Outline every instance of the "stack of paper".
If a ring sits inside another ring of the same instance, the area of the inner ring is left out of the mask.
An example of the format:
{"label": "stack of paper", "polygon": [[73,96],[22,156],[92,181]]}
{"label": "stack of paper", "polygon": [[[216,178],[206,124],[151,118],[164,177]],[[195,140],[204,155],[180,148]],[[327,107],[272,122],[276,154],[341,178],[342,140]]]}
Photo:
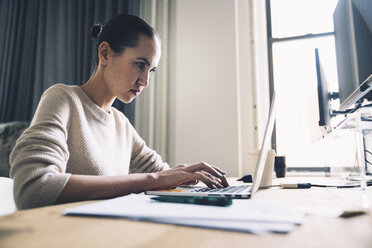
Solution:
{"label": "stack of paper", "polygon": [[233,205],[226,207],[186,204],[158,202],[151,199],[151,196],[145,195],[132,194],[126,196],[66,209],[63,213],[66,215],[82,215],[95,216],[118,217],[126,218],[136,220],[179,225],[191,226],[244,232],[259,233],[274,232],[285,233],[289,232],[301,223],[304,215],[303,212],[296,210],[290,203],[255,200],[233,200]]}

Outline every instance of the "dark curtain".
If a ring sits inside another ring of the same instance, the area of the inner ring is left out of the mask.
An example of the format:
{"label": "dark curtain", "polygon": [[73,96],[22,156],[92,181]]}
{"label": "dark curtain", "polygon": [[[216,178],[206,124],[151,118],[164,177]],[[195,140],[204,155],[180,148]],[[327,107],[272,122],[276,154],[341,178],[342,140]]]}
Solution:
{"label": "dark curtain", "polygon": [[[19,121],[27,121],[31,120],[42,93],[53,84],[59,83],[80,85],[88,80],[95,67],[96,46],[90,38],[90,28],[95,23],[104,23],[112,17],[118,14],[127,13],[135,15],[139,15],[139,1],[132,0],[0,0],[0,122]],[[113,105],[123,112],[134,125],[134,103],[126,104],[116,101]]]}

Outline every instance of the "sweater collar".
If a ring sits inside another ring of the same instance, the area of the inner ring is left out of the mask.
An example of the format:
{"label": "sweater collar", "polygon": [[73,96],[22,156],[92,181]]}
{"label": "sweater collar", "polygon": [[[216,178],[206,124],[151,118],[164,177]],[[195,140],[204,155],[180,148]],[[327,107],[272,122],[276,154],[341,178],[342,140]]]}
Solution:
{"label": "sweater collar", "polygon": [[110,125],[114,122],[114,118],[112,106],[109,113],[105,111],[93,102],[89,97],[79,86],[75,86],[75,90],[78,95],[81,99],[85,107],[89,110],[90,114],[100,122],[106,125]]}

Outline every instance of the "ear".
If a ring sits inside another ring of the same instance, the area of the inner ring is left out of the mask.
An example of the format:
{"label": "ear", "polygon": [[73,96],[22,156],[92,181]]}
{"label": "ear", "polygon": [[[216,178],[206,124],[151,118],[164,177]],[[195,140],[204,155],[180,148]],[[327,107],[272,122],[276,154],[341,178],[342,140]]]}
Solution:
{"label": "ear", "polygon": [[99,47],[98,50],[99,63],[102,65],[106,65],[108,60],[108,56],[111,49],[109,44],[106,42],[102,42]]}

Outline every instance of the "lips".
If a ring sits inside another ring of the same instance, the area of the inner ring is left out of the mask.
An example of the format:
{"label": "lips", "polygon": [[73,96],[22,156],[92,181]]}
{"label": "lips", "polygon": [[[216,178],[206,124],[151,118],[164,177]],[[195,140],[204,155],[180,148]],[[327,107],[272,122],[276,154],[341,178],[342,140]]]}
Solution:
{"label": "lips", "polygon": [[141,92],[141,90],[137,89],[139,90],[135,89],[131,89],[133,90],[129,90],[136,96],[139,95]]}

